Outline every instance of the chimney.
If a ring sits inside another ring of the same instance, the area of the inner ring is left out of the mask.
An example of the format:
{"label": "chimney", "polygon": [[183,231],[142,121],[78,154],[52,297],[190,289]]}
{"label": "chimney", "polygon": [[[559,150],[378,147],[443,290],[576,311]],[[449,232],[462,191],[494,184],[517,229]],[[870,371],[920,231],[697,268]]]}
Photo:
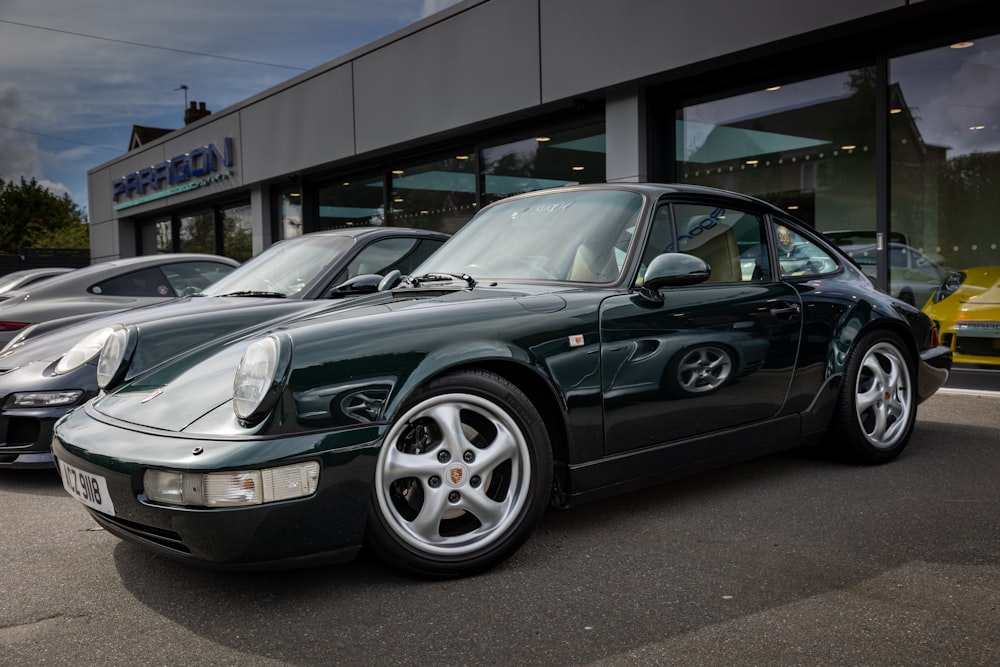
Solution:
{"label": "chimney", "polygon": [[188,125],[198,120],[211,114],[211,111],[207,110],[205,102],[190,101],[189,108],[186,109],[184,115],[184,124]]}

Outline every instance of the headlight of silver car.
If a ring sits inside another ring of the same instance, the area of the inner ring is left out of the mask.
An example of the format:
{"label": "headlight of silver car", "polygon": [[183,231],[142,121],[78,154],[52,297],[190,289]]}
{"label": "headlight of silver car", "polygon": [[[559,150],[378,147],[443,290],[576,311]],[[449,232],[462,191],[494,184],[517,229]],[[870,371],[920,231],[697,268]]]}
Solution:
{"label": "headlight of silver car", "polygon": [[134,328],[117,328],[112,331],[110,335],[106,337],[100,353],[97,366],[97,381],[100,389],[108,389],[120,383],[127,373],[136,344],[138,335]]}
{"label": "headlight of silver car", "polygon": [[14,336],[0,351],[0,359],[8,355],[14,350],[22,345],[26,339],[33,335],[38,328],[38,324],[33,324],[23,329]]}
{"label": "headlight of silver car", "polygon": [[290,352],[291,344],[287,338],[282,339],[274,334],[254,342],[248,347],[240,362],[234,379],[233,392],[233,411],[244,425],[251,426],[261,422],[274,406],[282,391],[291,356]]}
{"label": "headlight of silver car", "polygon": [[105,327],[88,335],[78,342],[65,354],[58,361],[54,370],[55,374],[65,374],[83,366],[94,358],[100,353],[105,341],[116,329],[112,327]]}

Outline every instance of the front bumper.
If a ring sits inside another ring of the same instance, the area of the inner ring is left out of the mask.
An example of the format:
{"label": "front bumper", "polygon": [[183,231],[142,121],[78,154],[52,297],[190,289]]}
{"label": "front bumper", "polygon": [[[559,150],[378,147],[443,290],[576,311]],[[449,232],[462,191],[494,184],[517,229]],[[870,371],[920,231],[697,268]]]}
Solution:
{"label": "front bumper", "polygon": [[918,403],[925,401],[944,385],[948,378],[952,365],[953,356],[950,348],[942,345],[922,351],[917,370],[917,397]]}
{"label": "front bumper", "polygon": [[[105,479],[114,514],[87,508],[101,526],[120,538],[173,558],[197,565],[223,569],[266,569],[296,567],[315,563],[350,560],[362,544],[376,456],[384,428],[371,425],[336,431],[289,436],[275,439],[209,439],[141,432],[120,424],[108,423],[85,408],[74,412],[57,424],[52,449],[56,460]],[[289,464],[313,459],[321,464],[317,491],[309,497],[260,505],[232,508],[178,507],[150,502],[142,488],[145,469],[154,468],[194,472],[255,469]]]}
{"label": "front bumper", "polygon": [[0,469],[7,468],[27,469],[32,468],[50,468],[54,465],[51,450],[54,424],[72,408],[44,408],[40,409],[0,410]]}

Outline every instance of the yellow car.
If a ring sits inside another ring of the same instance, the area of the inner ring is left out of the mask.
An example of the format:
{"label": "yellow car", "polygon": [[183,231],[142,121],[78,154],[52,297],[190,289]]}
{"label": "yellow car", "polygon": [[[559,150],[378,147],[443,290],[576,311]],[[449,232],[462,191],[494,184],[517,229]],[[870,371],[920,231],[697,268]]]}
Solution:
{"label": "yellow car", "polygon": [[939,288],[932,295],[922,310],[939,324],[942,344],[952,348],[954,363],[1000,366],[1000,265],[975,267],[950,273]]}

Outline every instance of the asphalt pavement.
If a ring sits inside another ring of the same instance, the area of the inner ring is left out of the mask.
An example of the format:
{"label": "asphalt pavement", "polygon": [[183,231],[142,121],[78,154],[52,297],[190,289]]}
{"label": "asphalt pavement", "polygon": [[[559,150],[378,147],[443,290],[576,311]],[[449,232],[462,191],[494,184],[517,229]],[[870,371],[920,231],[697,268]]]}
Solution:
{"label": "asphalt pavement", "polygon": [[197,569],[149,553],[103,532],[63,490],[54,471],[0,471],[0,666],[193,665],[588,665],[612,667],[638,665],[928,665],[995,666],[1000,657],[1000,392],[947,389],[921,406],[915,434],[901,457],[888,465],[858,468],[800,452],[780,454],[566,511],[550,511],[529,543],[504,565],[484,575],[459,581],[430,582],[406,578],[364,557],[345,565],[275,573],[228,573]]}

